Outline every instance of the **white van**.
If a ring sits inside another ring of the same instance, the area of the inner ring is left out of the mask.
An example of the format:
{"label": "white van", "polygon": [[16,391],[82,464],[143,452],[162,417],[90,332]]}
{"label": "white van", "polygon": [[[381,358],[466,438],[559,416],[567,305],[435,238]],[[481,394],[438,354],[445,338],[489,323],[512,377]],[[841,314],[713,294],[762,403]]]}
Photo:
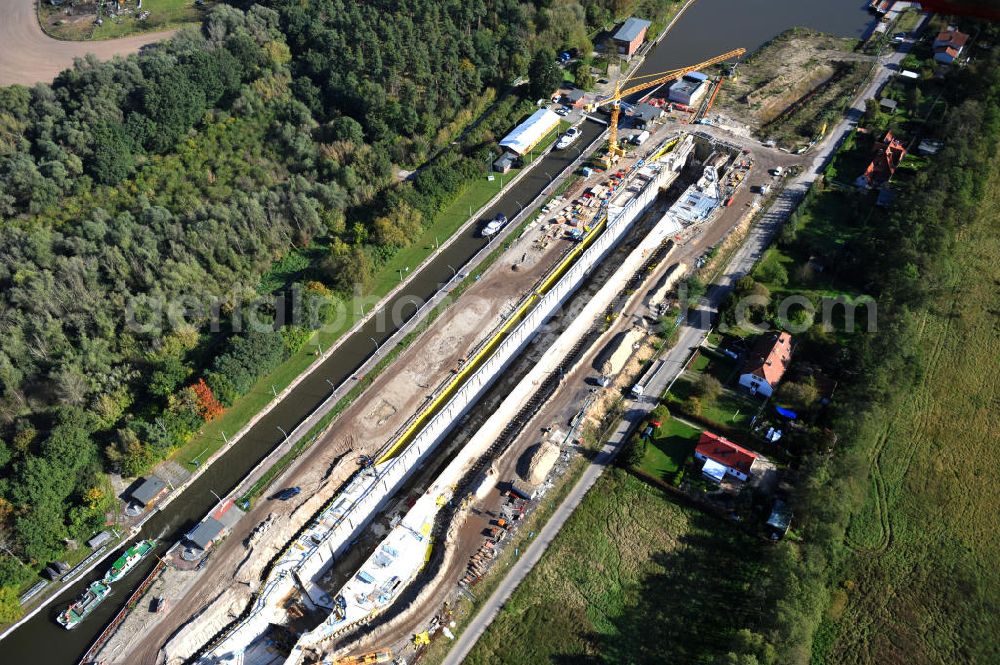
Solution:
{"label": "white van", "polygon": [[635,145],[640,146],[650,137],[650,131],[644,131],[634,137],[633,141]]}

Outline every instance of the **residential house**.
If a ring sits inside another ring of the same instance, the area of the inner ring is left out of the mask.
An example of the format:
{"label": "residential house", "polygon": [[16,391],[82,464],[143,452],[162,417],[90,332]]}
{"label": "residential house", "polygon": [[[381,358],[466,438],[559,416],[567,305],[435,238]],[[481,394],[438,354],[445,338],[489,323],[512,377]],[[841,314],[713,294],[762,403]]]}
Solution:
{"label": "residential house", "polygon": [[958,57],[966,46],[969,36],[952,27],[947,30],[941,32],[936,36],[933,44],[935,61],[946,64],[952,64]]}
{"label": "residential house", "polygon": [[760,394],[770,397],[782,378],[790,362],[791,354],[791,335],[786,332],[765,335],[759,338],[750,354],[741,374],[739,383],[748,389],[754,394]]}
{"label": "residential house", "polygon": [[902,143],[894,137],[891,132],[887,132],[882,140],[876,142],[873,148],[873,159],[864,172],[855,182],[857,186],[862,187],[875,188],[889,181],[895,172],[905,155],[906,150]]}
{"label": "residential house", "polygon": [[705,74],[696,71],[688,73],[679,79],[669,87],[668,99],[672,102],[686,105],[687,106],[694,106],[699,103],[709,87],[708,78]]}
{"label": "residential house", "polygon": [[612,41],[618,54],[630,57],[637,51],[644,41],[651,22],[646,20],[630,17],[625,21],[617,32],[612,37]]}
{"label": "residential house", "polygon": [[717,482],[721,482],[727,475],[734,477],[744,482],[749,478],[754,464],[759,456],[755,453],[711,432],[703,431],[695,450],[694,458],[704,461],[703,474]]}

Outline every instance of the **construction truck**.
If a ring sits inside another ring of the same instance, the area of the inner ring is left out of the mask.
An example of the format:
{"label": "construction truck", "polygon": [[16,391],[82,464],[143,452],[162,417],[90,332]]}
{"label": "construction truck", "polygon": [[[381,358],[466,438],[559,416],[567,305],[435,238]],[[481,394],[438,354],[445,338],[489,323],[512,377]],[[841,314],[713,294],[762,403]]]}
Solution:
{"label": "construction truck", "polygon": [[633,385],[630,391],[632,398],[638,400],[642,399],[646,391],[647,386],[651,380],[661,368],[665,361],[663,360],[657,360],[650,365],[640,378],[638,382]]}

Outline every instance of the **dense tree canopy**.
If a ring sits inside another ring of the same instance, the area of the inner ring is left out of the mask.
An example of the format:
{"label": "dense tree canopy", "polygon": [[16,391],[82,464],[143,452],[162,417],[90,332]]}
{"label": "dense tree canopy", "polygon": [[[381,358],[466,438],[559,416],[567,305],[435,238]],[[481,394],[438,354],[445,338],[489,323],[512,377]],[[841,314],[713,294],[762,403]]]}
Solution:
{"label": "dense tree canopy", "polygon": [[[514,0],[315,0],[267,0],[261,4],[216,5],[198,30],[187,30],[137,56],[102,63],[84,58],[49,85],[0,87],[0,485],[0,534],[12,557],[0,559],[0,589],[25,584],[24,571],[59,556],[69,539],[80,541],[102,527],[113,499],[104,492],[106,470],[132,476],[148,470],[308,340],[308,325],[282,325],[273,306],[262,310],[263,329],[235,327],[231,316],[261,294],[261,278],[275,262],[295,252],[309,253],[305,290],[335,298],[367,287],[380,264],[419,235],[428,221],[485,170],[496,141],[531,105],[508,90],[511,80],[527,74],[532,53],[554,86],[562,76],[550,48],[591,48],[588,33],[630,10],[634,3],[606,0],[531,3]],[[412,180],[397,182],[396,171],[420,167]],[[310,320],[323,320],[328,309],[314,306]]]}

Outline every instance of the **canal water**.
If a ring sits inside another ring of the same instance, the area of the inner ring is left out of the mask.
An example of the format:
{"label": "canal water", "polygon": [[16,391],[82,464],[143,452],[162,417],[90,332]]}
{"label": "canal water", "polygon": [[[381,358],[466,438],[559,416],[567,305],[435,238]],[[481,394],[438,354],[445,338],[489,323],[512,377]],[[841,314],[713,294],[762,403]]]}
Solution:
{"label": "canal water", "polygon": [[[697,0],[676,23],[668,35],[651,51],[639,73],[653,73],[690,64],[741,46],[751,51],[789,27],[805,26],[842,36],[860,36],[871,19],[860,0]],[[281,441],[280,426],[288,432],[329,395],[329,380],[336,384],[348,378],[373,349],[372,338],[382,343],[394,331],[376,329],[375,316],[278,405],[170,505],[147,522],[140,537],[160,538],[159,554],[195,524],[217,502],[213,493],[224,495]],[[113,594],[72,632],[57,626],[53,618],[94,580],[100,577],[118,554],[116,550],[90,574],[62,592],[53,603],[0,642],[0,662],[13,664],[40,663],[66,665],[75,664],[99,633],[124,604],[133,589],[152,568],[156,558],[149,558],[113,587]],[[397,301],[429,298],[439,285],[452,277],[452,266],[459,268],[484,245],[475,226],[419,271],[388,308]],[[490,220],[498,211],[512,218],[550,183],[550,178],[575,158],[576,150],[551,153],[483,217]],[[604,129],[593,123],[583,123],[581,145],[588,145]],[[134,611],[148,611],[141,606]]]}

